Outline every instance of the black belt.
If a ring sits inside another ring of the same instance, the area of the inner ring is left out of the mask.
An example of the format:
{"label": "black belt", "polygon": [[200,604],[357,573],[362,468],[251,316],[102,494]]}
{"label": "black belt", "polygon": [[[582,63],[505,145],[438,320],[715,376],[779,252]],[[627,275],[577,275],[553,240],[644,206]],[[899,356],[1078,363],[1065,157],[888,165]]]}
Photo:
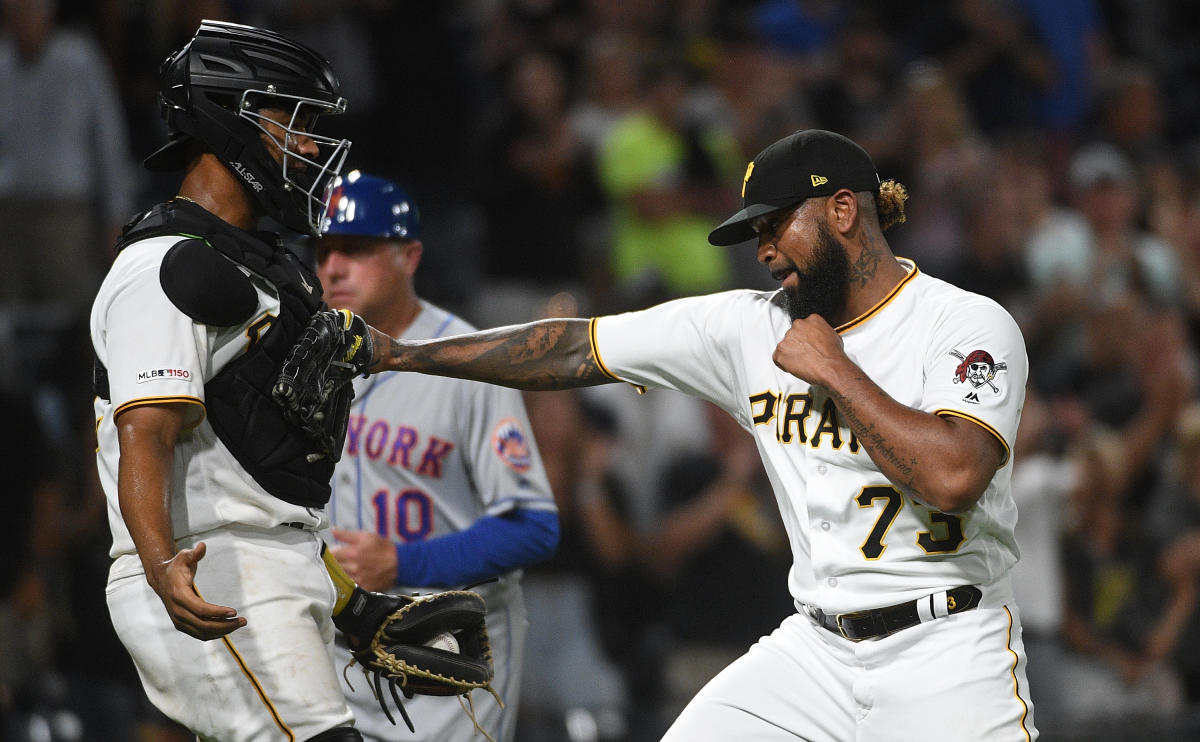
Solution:
{"label": "black belt", "polygon": [[822,627],[851,641],[859,641],[886,636],[929,620],[970,610],[978,606],[983,592],[972,584],[949,589],[945,593],[945,605],[939,605],[937,599],[942,593],[926,596],[909,602],[886,607],[841,614],[827,614],[819,609],[811,606],[807,608],[809,615]]}

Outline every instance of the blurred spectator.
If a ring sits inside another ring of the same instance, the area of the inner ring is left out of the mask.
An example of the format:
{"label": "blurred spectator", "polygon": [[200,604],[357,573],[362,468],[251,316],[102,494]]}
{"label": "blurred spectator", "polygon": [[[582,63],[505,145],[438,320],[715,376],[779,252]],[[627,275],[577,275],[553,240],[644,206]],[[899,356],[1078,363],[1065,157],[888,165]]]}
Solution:
{"label": "blurred spectator", "polygon": [[1178,304],[1182,297],[1181,277],[1175,252],[1163,240],[1147,233],[1139,226],[1141,203],[1136,173],[1127,158],[1111,145],[1095,144],[1079,151],[1072,159],[1068,178],[1077,214],[1061,222],[1055,232],[1034,234],[1028,247],[1031,276],[1040,293],[1063,283],[1086,295],[1080,298],[1090,304],[1112,303],[1131,291],[1161,304]]}
{"label": "blurred spectator", "polygon": [[1024,253],[1024,240],[1031,223],[1031,209],[1025,192],[1031,185],[1030,181],[1040,176],[1040,163],[1031,158],[1028,148],[1015,146],[998,153],[994,167],[985,173],[979,186],[986,197],[970,200],[964,207],[964,233],[963,254],[944,278],[963,288],[992,298],[1006,307],[1021,324],[1028,311],[1029,283]]}
{"label": "blurred spectator", "polygon": [[1066,577],[1062,560],[1067,498],[1082,476],[1080,458],[1067,450],[1088,420],[1070,398],[1053,404],[1033,388],[1027,392],[1014,451],[1012,490],[1019,514],[1015,534],[1021,557],[1011,571],[1014,596],[1020,609],[1024,643],[1029,660],[1028,675],[1039,731],[1047,736],[1062,728],[1068,700],[1063,697],[1072,684],[1064,626],[1066,602]]}
{"label": "blurred spectator", "polygon": [[901,158],[901,173],[884,173],[883,177],[903,178],[911,192],[918,195],[909,208],[908,221],[895,232],[895,248],[898,255],[914,259],[921,271],[942,278],[957,270],[964,257],[966,238],[965,218],[968,206],[985,192],[985,177],[994,164],[990,143],[979,135],[959,88],[937,63],[925,60],[914,63],[905,72],[902,91],[894,111],[884,151],[892,158]]}
{"label": "blurred spectator", "polygon": [[706,237],[716,218],[735,204],[736,193],[731,193],[728,184],[744,164],[730,133],[685,116],[690,83],[688,69],[676,58],[659,58],[643,69],[643,107],[618,121],[604,141],[598,156],[598,174],[612,210],[613,240],[609,261],[615,284],[620,287],[643,281],[662,287],[657,296],[712,291],[728,287],[729,271],[727,250],[709,245]]}
{"label": "blurred spectator", "polygon": [[0,398],[5,420],[2,451],[7,477],[7,509],[12,525],[11,537],[5,539],[0,561],[0,647],[0,711],[26,711],[39,681],[37,670],[49,666],[62,616],[54,615],[54,607],[62,598],[62,532],[55,523],[63,511],[64,499],[63,484],[56,474],[51,458],[53,447],[34,406],[26,396],[4,391]]}
{"label": "blurred spectator", "polygon": [[612,474],[624,499],[622,504],[634,529],[644,535],[656,529],[661,522],[665,507],[660,486],[669,463],[690,453],[707,451],[709,447],[709,432],[702,403],[692,397],[671,390],[657,389],[639,395],[619,385],[600,385],[579,390],[586,401],[614,417],[619,431],[612,466]]}
{"label": "blurred spectator", "polygon": [[1098,80],[1095,98],[1096,122],[1090,138],[1115,146],[1133,167],[1139,170],[1163,157],[1166,151],[1163,131],[1165,122],[1162,97],[1158,82],[1147,65],[1123,61],[1110,66]]}
{"label": "blurred spectator", "polygon": [[755,30],[768,45],[782,52],[797,56],[815,56],[827,51],[848,13],[846,4],[830,0],[763,0],[754,5],[752,17]]}
{"label": "blurred spectator", "polygon": [[526,392],[526,406],[559,512],[562,535],[557,553],[549,560],[526,570],[523,582],[530,624],[525,659],[530,670],[524,673],[517,737],[525,742],[552,742],[580,738],[566,731],[572,723],[592,726],[594,740],[621,739],[629,727],[633,703],[652,701],[641,683],[655,675],[643,672],[641,681],[631,672],[630,655],[639,649],[640,618],[645,612],[645,598],[634,570],[638,549],[637,538],[621,513],[610,474],[616,431],[613,420],[584,405],[576,392]]}
{"label": "blurred spectator", "polygon": [[1098,2],[1094,0],[1016,0],[1017,4],[1024,8],[1043,47],[1050,56],[1053,66],[1052,83],[1035,98],[1038,127],[1046,133],[1049,146],[1047,156],[1056,189],[1079,126],[1084,123],[1092,98],[1097,74],[1107,66],[1109,52],[1106,40],[1106,24]]}
{"label": "blurred spectator", "polygon": [[0,37],[0,234],[0,256],[5,266],[0,282],[0,303],[48,302],[83,312],[92,299],[119,227],[131,216],[135,179],[121,106],[107,62],[92,38],[57,25],[57,0],[2,0],[3,33]]}
{"label": "blurred spectator", "polygon": [[483,138],[476,198],[483,207],[487,225],[485,273],[491,279],[523,281],[527,283],[560,285],[585,280],[599,262],[596,233],[601,225],[601,198],[585,143],[575,131],[568,116],[566,70],[554,56],[530,50],[514,58],[508,77],[509,110],[499,126]]}
{"label": "blurred spectator", "polygon": [[641,39],[627,34],[600,31],[585,43],[580,74],[580,96],[569,103],[571,128],[581,140],[589,156],[594,158],[614,125],[640,105],[639,60],[644,57],[648,43]]}
{"label": "blurred spectator", "polygon": [[[665,512],[658,527],[648,536],[645,563],[661,595],[658,616],[666,628],[669,653],[665,660],[667,706],[663,720],[668,724],[704,684],[761,637],[772,633],[781,619],[796,610],[789,595],[781,594],[776,586],[786,582],[792,556],[775,500],[753,440],[728,413],[709,403],[703,404],[711,445],[706,452],[678,456],[665,471],[663,482]],[[719,604],[712,598],[721,595]]]}
{"label": "blurred spectator", "polygon": [[[1077,731],[1090,725],[1102,725],[1129,718],[1153,718],[1181,711],[1184,695],[1178,674],[1161,661],[1148,662],[1138,649],[1153,629],[1159,586],[1148,579],[1154,558],[1152,546],[1140,540],[1136,529],[1122,517],[1120,500],[1107,476],[1122,447],[1119,438],[1100,434],[1083,441],[1078,468],[1080,476],[1070,497],[1070,526],[1065,545],[1065,573],[1068,578],[1063,633],[1069,653],[1058,659],[1058,668],[1043,668],[1066,673],[1052,689],[1058,717],[1050,720],[1052,729]],[[1043,655],[1044,664],[1052,659]]]}
{"label": "blurred spectator", "polygon": [[[838,132],[863,143],[869,151],[877,151],[874,141],[882,135],[881,128],[885,126],[892,95],[895,75],[893,65],[894,40],[875,18],[864,14],[855,17],[839,30],[835,40],[832,69],[808,87],[807,94],[816,127]],[[760,149],[771,141],[760,142]]]}
{"label": "blurred spectator", "polygon": [[1034,31],[1025,11],[1016,0],[957,0],[942,30],[944,48],[938,55],[943,61],[947,75],[962,88],[973,118],[983,132],[992,136],[1031,129],[1037,124],[1035,101],[1054,81],[1053,63]]}
{"label": "blurred spectator", "polygon": [[761,45],[736,39],[724,43],[712,69],[711,90],[714,95],[707,116],[711,122],[732,134],[737,144],[739,155],[746,163],[758,152],[781,137],[814,124],[814,110],[808,101],[802,79],[793,59]]}

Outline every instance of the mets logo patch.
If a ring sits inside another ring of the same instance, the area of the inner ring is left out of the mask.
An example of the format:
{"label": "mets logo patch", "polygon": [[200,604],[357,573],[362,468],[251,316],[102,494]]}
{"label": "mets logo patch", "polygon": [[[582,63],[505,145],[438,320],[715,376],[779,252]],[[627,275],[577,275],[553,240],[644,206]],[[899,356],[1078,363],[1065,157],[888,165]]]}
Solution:
{"label": "mets logo patch", "polygon": [[960,361],[955,370],[953,384],[963,383],[968,384],[973,388],[962,398],[967,402],[979,404],[978,390],[986,385],[995,394],[1000,394],[1000,389],[996,381],[997,373],[1008,370],[1005,362],[995,360],[991,354],[984,350],[978,349],[965,355],[956,350],[952,350],[948,353]]}
{"label": "mets logo patch", "polygon": [[528,471],[531,465],[532,456],[527,437],[516,420],[512,418],[506,418],[497,425],[492,437],[492,448],[506,464],[517,472],[523,473]]}

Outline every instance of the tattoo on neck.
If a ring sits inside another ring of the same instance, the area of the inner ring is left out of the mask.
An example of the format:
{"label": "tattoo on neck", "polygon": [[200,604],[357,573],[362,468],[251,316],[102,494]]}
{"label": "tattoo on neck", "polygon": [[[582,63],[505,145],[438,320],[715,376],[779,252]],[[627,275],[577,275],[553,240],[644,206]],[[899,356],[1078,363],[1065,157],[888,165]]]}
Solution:
{"label": "tattoo on neck", "polygon": [[869,232],[865,233],[861,242],[861,250],[858,257],[850,270],[850,280],[864,286],[870,279],[874,277],[882,259],[882,252],[878,246],[876,236]]}

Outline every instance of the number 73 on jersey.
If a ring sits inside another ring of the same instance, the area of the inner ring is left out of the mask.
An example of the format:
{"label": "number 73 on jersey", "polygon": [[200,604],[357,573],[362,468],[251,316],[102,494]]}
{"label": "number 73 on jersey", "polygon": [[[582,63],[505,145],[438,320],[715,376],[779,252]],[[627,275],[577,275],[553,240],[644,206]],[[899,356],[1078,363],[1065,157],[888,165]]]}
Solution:
{"label": "number 73 on jersey", "polygon": [[[879,513],[866,539],[859,549],[867,560],[878,560],[887,548],[886,540],[890,529],[904,507],[923,507],[918,505],[908,505],[902,493],[891,485],[876,485],[862,488],[855,500],[860,509],[878,509]],[[918,532],[916,540],[917,545],[930,555],[956,552],[965,539],[961,517],[932,510],[929,515],[931,525],[929,530]]]}

